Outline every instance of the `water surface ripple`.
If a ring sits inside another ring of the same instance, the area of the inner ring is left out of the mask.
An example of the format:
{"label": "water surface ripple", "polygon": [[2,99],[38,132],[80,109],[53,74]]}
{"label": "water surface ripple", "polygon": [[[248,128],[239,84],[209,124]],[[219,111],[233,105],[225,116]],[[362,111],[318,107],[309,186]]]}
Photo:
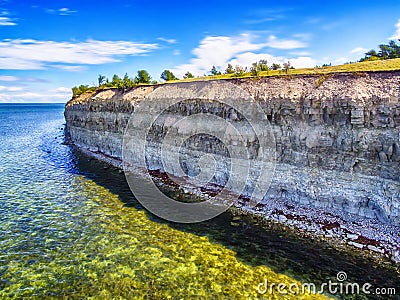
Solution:
{"label": "water surface ripple", "polygon": [[[183,225],[165,222],[146,212],[133,198],[121,172],[83,155],[63,144],[64,131],[63,105],[0,105],[0,299],[85,298],[91,296],[101,299],[121,298],[136,299],[239,299],[262,298],[255,287],[266,278],[271,281],[288,283],[297,281],[318,283],[335,278],[338,271],[345,271],[353,282],[370,282],[377,285],[400,286],[398,275],[382,266],[376,266],[364,259],[337,252],[331,248],[258,226],[250,218],[233,216],[228,212],[213,220],[199,224]],[[279,295],[267,295],[273,299],[280,299]]]}

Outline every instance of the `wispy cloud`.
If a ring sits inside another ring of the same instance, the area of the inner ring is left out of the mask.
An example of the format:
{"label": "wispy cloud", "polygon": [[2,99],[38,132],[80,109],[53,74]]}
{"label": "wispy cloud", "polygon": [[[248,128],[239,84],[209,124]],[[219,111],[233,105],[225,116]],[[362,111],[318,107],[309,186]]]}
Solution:
{"label": "wispy cloud", "polygon": [[5,76],[0,76],[0,81],[7,82],[17,81],[18,79],[19,78],[15,76],[3,75]]}
{"label": "wispy cloud", "polygon": [[388,39],[392,40],[395,40],[400,39],[400,18],[397,23],[395,24],[396,32]]}
{"label": "wispy cloud", "polygon": [[267,46],[272,48],[281,49],[290,49],[303,48],[307,47],[307,44],[304,42],[297,40],[292,40],[286,39],[288,40],[283,39],[279,39],[275,36],[274,35],[270,35],[268,39]]}
{"label": "wispy cloud", "polygon": [[138,43],[126,41],[110,41],[88,40],[84,42],[66,42],[44,41],[29,39],[19,39],[13,40],[7,39],[0,42],[0,69],[5,69],[38,70],[48,68],[55,64],[55,67],[60,68],[60,64],[71,64],[75,66],[63,66],[65,68],[76,71],[76,65],[95,65],[121,61],[121,57],[126,56],[136,56],[145,54],[158,48],[158,44],[144,43]]}
{"label": "wispy cloud", "polygon": [[315,66],[315,60],[307,56],[303,56],[291,58],[283,57],[276,57],[268,53],[266,49],[271,47],[283,49],[288,49],[302,47],[306,47],[305,43],[294,40],[281,40],[273,36],[268,38],[268,42],[264,43],[259,43],[254,41],[252,36],[248,34],[244,34],[237,36],[208,36],[201,41],[199,46],[192,51],[194,56],[189,63],[176,66],[172,71],[178,76],[183,76],[188,70],[194,74],[199,75],[207,73],[213,65],[221,68],[225,68],[229,62],[233,65],[238,64],[244,66],[250,66],[252,63],[261,59],[267,59],[269,63],[282,63],[288,60],[296,67],[304,67]]}
{"label": "wispy cloud", "polygon": [[337,21],[329,22],[328,22],[322,25],[321,28],[322,29],[326,31],[330,31],[337,28],[338,27],[339,27],[344,24],[344,21],[340,20]]}
{"label": "wispy cloud", "polygon": [[[5,69],[12,70],[40,70],[45,69],[44,64],[40,62],[32,60],[22,57],[21,58],[10,56],[3,56],[7,54],[3,53],[2,54],[0,49],[0,69],[7,70]],[[1,45],[0,48],[1,50]]]}
{"label": "wispy cloud", "polygon": [[279,19],[283,17],[281,16],[270,16],[272,17],[267,17],[255,19],[250,19],[245,21],[244,23],[251,25],[260,24],[268,22],[271,22]]}
{"label": "wispy cloud", "polygon": [[306,51],[293,51],[288,54],[299,56],[310,56],[311,54],[310,52]]}
{"label": "wispy cloud", "polygon": [[62,8],[61,8],[58,10],[60,15],[70,15],[75,13],[78,11],[71,10],[68,8],[64,8],[66,7]]}
{"label": "wispy cloud", "polygon": [[13,19],[9,17],[9,13],[8,10],[6,10],[2,9],[0,12],[0,26],[14,26],[18,24]]}
{"label": "wispy cloud", "polygon": [[305,33],[298,33],[293,35],[293,37],[308,41],[309,40],[311,40],[313,36],[313,34],[308,32],[303,32]]}
{"label": "wispy cloud", "polygon": [[11,92],[20,91],[24,88],[17,86],[6,86],[0,85],[0,92],[2,91]]}
{"label": "wispy cloud", "polygon": [[54,9],[45,9],[46,12],[50,14],[57,14],[63,16],[68,16],[77,13],[77,11],[69,9],[70,8],[62,7],[64,8]]}
{"label": "wispy cloud", "polygon": [[346,64],[344,63],[349,62],[349,59],[347,57],[338,57],[333,60],[333,64],[335,65]]}
{"label": "wispy cloud", "polygon": [[48,66],[66,71],[74,72],[78,72],[86,70],[87,68],[86,66],[70,65],[56,64],[52,64]]}
{"label": "wispy cloud", "polygon": [[315,17],[311,17],[309,18],[304,22],[307,24],[317,24],[321,22],[322,21],[321,18]]}
{"label": "wispy cloud", "polygon": [[66,93],[70,93],[71,92],[71,88],[63,87],[59,87],[53,90],[56,92]]}
{"label": "wispy cloud", "polygon": [[243,52],[262,49],[265,45],[252,43],[251,38],[249,34],[244,34],[235,37],[223,36],[207,36],[201,41],[199,46],[192,51],[195,57],[187,64],[180,65],[174,68],[174,72],[181,77],[187,71],[200,75],[207,72],[213,65],[218,66],[225,65],[227,62],[238,54]]}
{"label": "wispy cloud", "polygon": [[278,8],[276,9],[269,9],[259,10],[251,12],[250,16],[244,21],[245,24],[254,25],[259,24],[276,21],[277,20],[284,19],[287,12],[291,10],[291,8]]}
{"label": "wispy cloud", "polygon": [[8,17],[0,17],[0,26],[14,26],[18,24],[13,21],[13,20]]}
{"label": "wispy cloud", "polygon": [[316,64],[316,60],[308,56],[290,57],[278,56],[274,56],[268,53],[259,53],[248,52],[240,54],[228,62],[234,66],[236,65],[247,66],[251,66],[252,63],[258,61],[262,59],[268,61],[268,64],[277,63],[281,65],[286,62],[290,61],[290,63],[293,67],[297,68],[310,67],[314,67]]}
{"label": "wispy cloud", "polygon": [[47,83],[48,81],[44,79],[35,77],[21,77],[6,75],[2,75],[4,76],[0,76],[0,81],[5,82],[14,82],[25,83],[29,82],[40,83]]}
{"label": "wispy cloud", "polygon": [[64,102],[71,97],[71,89],[64,87],[49,89],[47,85],[40,85],[36,83],[48,83],[48,81],[39,78],[31,77],[22,77],[6,75],[2,75],[0,78],[0,102]]}
{"label": "wispy cloud", "polygon": [[176,39],[170,39],[162,37],[158,37],[157,39],[164,42],[169,44],[173,44],[177,43]]}
{"label": "wispy cloud", "polygon": [[365,48],[361,47],[357,47],[353,49],[349,52],[352,54],[361,54],[366,52],[368,50]]}
{"label": "wispy cloud", "polygon": [[45,91],[28,91],[22,90],[11,92],[5,91],[3,92],[0,88],[0,103],[21,102],[64,102],[68,101],[72,95],[71,89],[63,87],[59,87],[51,90]]}

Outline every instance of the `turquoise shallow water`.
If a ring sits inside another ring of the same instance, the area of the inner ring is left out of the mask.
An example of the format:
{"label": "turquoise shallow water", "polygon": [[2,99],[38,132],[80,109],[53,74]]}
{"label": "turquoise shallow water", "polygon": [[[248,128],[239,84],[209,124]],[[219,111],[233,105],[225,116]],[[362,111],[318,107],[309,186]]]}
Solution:
{"label": "turquoise shallow water", "polygon": [[[331,248],[291,236],[281,232],[262,228],[246,217],[234,217],[228,212],[211,221],[190,225],[174,224],[162,221],[145,211],[133,198],[121,172],[83,155],[63,144],[64,130],[63,105],[10,105],[0,104],[0,299],[61,298],[65,297],[80,299],[91,297],[103,299],[117,298],[156,299],[237,299],[262,298],[255,287],[266,278],[275,282],[321,282],[335,278],[338,271],[345,271],[353,282],[370,282],[377,286],[400,286],[400,281],[397,274],[380,266],[371,265],[367,260],[348,254],[339,253]],[[278,300],[280,295],[267,295]]]}

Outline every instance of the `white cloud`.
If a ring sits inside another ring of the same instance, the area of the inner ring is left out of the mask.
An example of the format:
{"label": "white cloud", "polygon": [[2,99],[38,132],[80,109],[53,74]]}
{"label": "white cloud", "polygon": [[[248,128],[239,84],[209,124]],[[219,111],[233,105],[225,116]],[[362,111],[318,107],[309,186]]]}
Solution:
{"label": "white cloud", "polygon": [[0,102],[8,103],[13,102],[29,102],[38,103],[45,102],[49,103],[60,102],[67,102],[72,96],[71,90],[64,87],[62,87],[49,91],[29,91],[18,93],[0,93]]}
{"label": "white cloud", "polygon": [[3,9],[0,12],[0,26],[14,26],[18,24],[14,21],[14,20],[9,17],[8,18],[9,12],[10,11]]}
{"label": "white cloud", "polygon": [[56,92],[70,93],[71,92],[71,88],[63,87],[59,87],[54,90]]}
{"label": "white cloud", "polygon": [[4,103],[17,102],[23,102],[23,100],[21,99],[12,99],[11,95],[2,93],[0,93],[0,103]]}
{"label": "white cloud", "polygon": [[244,23],[249,24],[260,24],[268,22],[272,22],[278,20],[287,18],[286,17],[286,12],[292,9],[290,8],[285,8],[283,9],[259,9],[251,11]]}
{"label": "white cloud", "polygon": [[204,58],[215,57],[216,63],[214,64],[218,64],[219,58],[227,58],[237,53],[243,52],[251,50],[258,50],[264,47],[266,44],[257,44],[252,42],[250,34],[243,34],[237,37],[215,36],[210,36],[203,39],[199,47],[193,50],[193,54],[197,55],[200,58]]}
{"label": "white cloud", "polygon": [[62,16],[66,16],[71,15],[76,13],[78,11],[75,11],[65,7],[57,9],[45,9],[45,13],[46,12],[50,14],[57,14]]}
{"label": "white cloud", "polygon": [[361,47],[357,47],[353,49],[349,52],[352,54],[361,54],[366,52],[368,50],[366,49]]}
{"label": "white cloud", "polygon": [[314,59],[310,57],[304,56],[300,56],[300,57],[288,59],[286,60],[290,61],[291,65],[296,68],[308,68],[315,67],[317,63],[318,62]]}
{"label": "white cloud", "polygon": [[[199,46],[192,51],[195,57],[191,59],[189,63],[176,66],[171,71],[180,78],[188,71],[196,75],[203,75],[210,71],[213,65],[224,70],[229,62],[234,66],[238,64],[244,66],[250,66],[252,63],[261,59],[267,59],[269,64],[276,63],[282,63],[289,60],[294,67],[312,67],[316,65],[316,61],[310,57],[306,56],[294,57],[295,58],[276,57],[262,50],[266,48],[270,47],[271,37],[269,43],[257,43],[252,40],[252,36],[248,34],[243,34],[235,37],[223,36],[208,36],[201,41]],[[298,41],[286,40],[279,40],[273,37],[272,42],[281,47],[305,46]]]}
{"label": "white cloud", "polygon": [[262,49],[266,44],[257,44],[252,42],[249,34],[243,34],[235,37],[221,36],[208,36],[201,41],[199,46],[191,52],[196,56],[190,60],[190,63],[177,66],[172,70],[177,76],[183,76],[188,70],[195,74],[201,75],[208,72],[213,65],[218,66],[224,66],[227,62],[238,54],[243,52]]}
{"label": "white cloud", "polygon": [[[158,48],[157,44],[138,43],[126,41],[110,41],[88,40],[84,42],[67,42],[45,41],[26,39],[21,39],[9,40],[0,41],[0,69],[22,69],[24,70],[45,69],[53,63],[70,64],[78,64],[87,65],[102,64],[121,61],[119,56],[131,56],[142,55]],[[74,65],[70,67],[76,68]]]}
{"label": "white cloud", "polygon": [[267,17],[256,19],[250,19],[245,21],[244,23],[249,24],[259,24],[269,22],[271,22],[279,19],[283,17],[281,16],[276,16],[274,17],[270,16],[272,17]]}
{"label": "white cloud", "polygon": [[17,58],[15,57],[2,57],[4,53],[1,53],[1,45],[0,48],[0,69],[19,70],[39,70],[44,69],[44,65],[40,62],[27,60],[22,57]]}
{"label": "white cloud", "polygon": [[2,16],[1,18],[0,16],[0,26],[13,26],[17,25],[13,20],[8,17],[6,17]]}
{"label": "white cloud", "polygon": [[177,49],[173,51],[173,55],[177,56],[181,54],[180,50],[177,50]]}
{"label": "white cloud", "polygon": [[43,83],[48,82],[47,80],[35,77],[18,77],[14,76],[4,75],[5,76],[0,76],[0,81],[7,82],[13,82],[17,81],[20,83],[34,82],[35,83]]}
{"label": "white cloud", "polygon": [[294,51],[289,53],[292,55],[301,56],[310,56],[311,54],[310,52],[306,51]]}
{"label": "white cloud", "polygon": [[50,82],[48,80],[36,77],[21,77],[17,80],[29,82],[42,83],[46,83]]}
{"label": "white cloud", "polygon": [[294,34],[293,37],[298,38],[305,40],[311,40],[313,36],[313,34],[311,33],[296,33],[298,34]]}
{"label": "white cloud", "polygon": [[67,8],[63,7],[65,8],[60,8],[58,11],[60,15],[70,15],[75,13],[78,11],[69,10],[71,9]]}
{"label": "white cloud", "polygon": [[0,91],[4,91],[11,92],[21,91],[23,89],[22,87],[12,86],[4,86],[0,85]]}
{"label": "white cloud", "polygon": [[280,40],[275,36],[274,35],[270,35],[268,39],[267,47],[268,46],[272,48],[283,49],[290,49],[303,48],[307,47],[307,44],[303,42],[296,40]]}
{"label": "white cloud", "polygon": [[53,65],[49,65],[52,67],[63,70],[72,72],[76,72],[83,71],[87,69],[85,66],[69,65],[55,64],[51,64]]}
{"label": "white cloud", "polygon": [[38,98],[42,96],[42,94],[34,92],[26,92],[24,93],[13,95],[17,98]]}
{"label": "white cloud", "polygon": [[321,26],[321,30],[322,29],[326,31],[330,31],[338,27],[339,27],[345,23],[341,20],[338,21],[334,21],[329,23],[325,23],[325,24]]}
{"label": "white cloud", "polygon": [[392,36],[388,39],[392,40],[395,40],[400,39],[400,18],[396,24],[395,23],[396,31],[393,36]]}
{"label": "white cloud", "polygon": [[313,17],[310,18],[305,21],[306,24],[316,24],[321,22],[322,21],[321,18]]}
{"label": "white cloud", "polygon": [[233,65],[251,66],[252,62],[258,61],[262,59],[266,59],[271,66],[274,62],[282,65],[285,62],[290,61],[291,65],[296,68],[301,68],[314,67],[317,61],[310,57],[304,56],[306,57],[288,58],[281,56],[274,56],[267,53],[256,53],[248,52],[240,54],[235,58],[228,62]]}
{"label": "white cloud", "polygon": [[0,81],[17,81],[18,79],[18,77],[14,76],[10,76],[4,75],[6,76],[0,76]]}
{"label": "white cloud", "polygon": [[345,57],[337,57],[339,58],[335,58],[333,61],[333,64],[336,65],[345,64],[343,63],[349,62],[349,59]]}
{"label": "white cloud", "polygon": [[283,57],[275,57],[269,54],[265,53],[261,53],[245,52],[246,53],[241,53],[239,54],[235,57],[227,62],[227,64],[229,63],[234,66],[238,65],[245,66],[249,66],[254,62],[258,61],[262,59],[266,59],[268,62],[268,64],[276,62],[279,63],[283,61]]}
{"label": "white cloud", "polygon": [[162,37],[158,37],[157,39],[164,42],[171,44],[174,44],[178,42],[174,39],[170,39]]}

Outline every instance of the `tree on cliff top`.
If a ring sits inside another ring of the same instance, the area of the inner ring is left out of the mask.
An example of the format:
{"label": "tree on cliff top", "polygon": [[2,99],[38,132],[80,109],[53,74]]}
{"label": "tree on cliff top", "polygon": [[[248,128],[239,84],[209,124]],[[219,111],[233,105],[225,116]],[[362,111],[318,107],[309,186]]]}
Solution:
{"label": "tree on cliff top", "polygon": [[277,63],[273,63],[271,67],[272,70],[277,70],[281,69],[281,65]]}
{"label": "tree on cliff top", "polygon": [[187,71],[183,77],[185,79],[190,78],[194,78],[194,75],[188,71],[188,73]]}
{"label": "tree on cliff top", "polygon": [[258,78],[260,71],[260,70],[259,66],[257,62],[253,63],[252,64],[252,68],[251,66],[250,71],[252,76],[257,76]]}
{"label": "tree on cliff top", "polygon": [[234,76],[239,77],[240,77],[244,76],[247,71],[247,67],[243,67],[239,65],[236,65],[235,67]]}
{"label": "tree on cliff top", "polygon": [[118,87],[120,83],[121,80],[119,76],[115,74],[114,74],[112,78],[111,85],[115,87]]}
{"label": "tree on cliff top", "polygon": [[289,73],[289,69],[293,68],[292,67],[290,63],[290,61],[283,63],[283,69],[287,75]]}
{"label": "tree on cliff top", "polygon": [[103,75],[99,74],[98,79],[98,85],[99,87],[104,84],[105,84],[106,80],[106,77]]}
{"label": "tree on cliff top", "polygon": [[72,89],[73,97],[76,97],[86,92],[93,91],[97,88],[91,87],[90,87],[87,85],[81,85],[79,86],[74,86]]}
{"label": "tree on cliff top", "polygon": [[139,83],[146,84],[150,84],[151,80],[151,76],[150,75],[146,70],[138,70],[137,73],[137,75],[134,80],[134,83],[139,84]]}
{"label": "tree on cliff top", "polygon": [[269,68],[267,64],[267,60],[261,60],[258,62],[253,63],[251,68],[250,71],[252,76],[259,76],[260,72],[263,71],[269,71]]}
{"label": "tree on cliff top", "polygon": [[178,78],[169,70],[164,70],[161,75],[160,78],[166,81],[178,80]]}
{"label": "tree on cliff top", "polygon": [[121,88],[124,88],[133,87],[135,84],[133,80],[129,77],[127,73],[125,73],[125,74],[121,82],[120,81],[120,86],[117,87]]}
{"label": "tree on cliff top", "polygon": [[211,76],[217,75],[221,75],[221,73],[213,64],[211,71],[210,69]]}
{"label": "tree on cliff top", "polygon": [[372,49],[365,53],[365,57],[360,59],[359,62],[365,61],[382,60],[387,59],[400,58],[400,45],[396,44],[396,42],[392,40],[387,44],[382,44],[377,47],[379,47],[379,51],[378,52],[373,49]]}
{"label": "tree on cliff top", "polygon": [[225,69],[225,74],[234,74],[235,72],[235,70],[231,64],[228,64],[226,70]]}

